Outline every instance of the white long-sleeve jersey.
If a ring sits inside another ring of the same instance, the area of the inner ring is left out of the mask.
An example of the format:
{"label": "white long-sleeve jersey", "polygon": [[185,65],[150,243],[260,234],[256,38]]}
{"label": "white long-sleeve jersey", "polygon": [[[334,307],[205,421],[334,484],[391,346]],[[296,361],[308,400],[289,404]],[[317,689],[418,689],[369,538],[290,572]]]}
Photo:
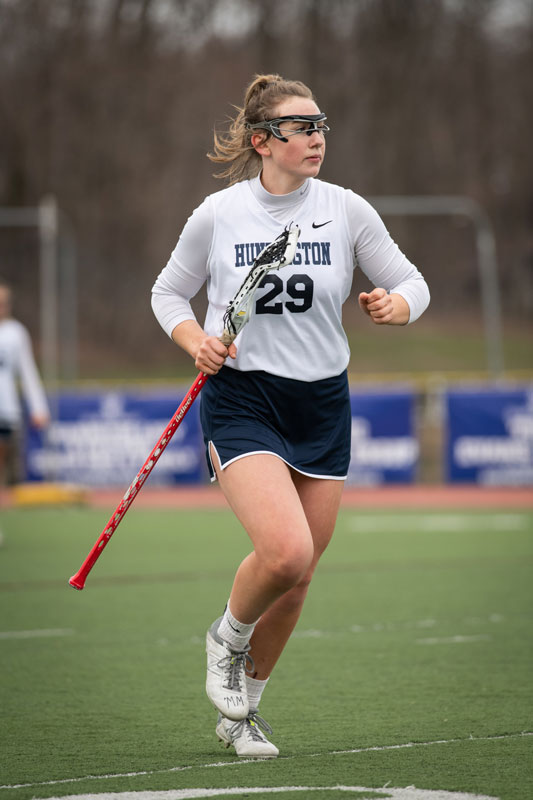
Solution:
{"label": "white long-sleeve jersey", "polygon": [[421,274],[395,244],[378,214],[368,202],[351,191],[317,179],[309,179],[295,192],[281,196],[268,194],[257,177],[234,185],[207,197],[189,218],[169,261],[156,280],[152,292],[152,306],[157,319],[170,337],[179,323],[195,318],[189,301],[207,281],[208,308],[204,328],[207,334],[220,336],[224,312],[262,248],[277,237],[286,225],[294,221],[301,229],[296,256],[292,264],[266,276],[256,293],[252,317],[237,338],[237,360],[227,359],[227,366],[242,370],[263,370],[275,375],[306,381],[318,380],[340,374],[348,365],[350,353],[342,322],[342,307],[350,292],[355,268],[359,267],[374,285],[403,296],[409,305],[411,322],[417,319],[429,304],[429,290]]}
{"label": "white long-sleeve jersey", "polygon": [[30,338],[26,329],[19,321],[12,319],[0,320],[0,424],[12,428],[18,427],[22,417],[22,410],[18,386],[19,380],[21,389],[32,416],[48,416],[49,412],[46,398],[33,356]]}

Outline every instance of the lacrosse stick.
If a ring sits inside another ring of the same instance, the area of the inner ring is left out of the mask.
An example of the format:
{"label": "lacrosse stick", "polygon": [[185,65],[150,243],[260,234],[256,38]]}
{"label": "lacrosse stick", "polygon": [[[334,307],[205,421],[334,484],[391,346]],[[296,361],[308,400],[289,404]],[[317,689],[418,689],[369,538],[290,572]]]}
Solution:
{"label": "lacrosse stick", "polygon": [[[270,244],[266,246],[256,258],[252,267],[238,291],[228,306],[223,319],[224,329],[220,341],[227,346],[231,344],[249,319],[252,311],[254,294],[264,275],[289,264],[293,261],[300,230],[298,226],[290,225]],[[140,470],[127,490],[112,516],[77,573],[69,579],[69,583],[74,589],[83,590],[88,575],[148,477],[202,388],[208,380],[208,375],[200,372]]]}

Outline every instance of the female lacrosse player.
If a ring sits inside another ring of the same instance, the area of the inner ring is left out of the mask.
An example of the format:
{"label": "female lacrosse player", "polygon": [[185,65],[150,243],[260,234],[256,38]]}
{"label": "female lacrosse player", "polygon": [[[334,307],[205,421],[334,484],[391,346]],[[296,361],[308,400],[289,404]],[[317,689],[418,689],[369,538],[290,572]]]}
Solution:
{"label": "female lacrosse player", "polygon": [[[226,167],[220,175],[229,179],[229,187],[206,198],[187,221],[173,254],[153,287],[153,309],[164,330],[193,357],[197,368],[211,376],[201,395],[201,418],[210,469],[251,540],[253,549],[238,567],[223,616],[215,621],[207,633],[207,695],[219,713],[215,732],[241,756],[275,757],[279,750],[263,734],[273,732],[257,714],[261,694],[299,618],[313,572],[332,535],[349,464],[351,420],[347,372],[350,353],[341,320],[342,305],[350,293],[354,268],[359,267],[375,288],[359,294],[359,305],[375,324],[404,325],[417,319],[430,302],[426,281],[394,243],[377,213],[366,201],[349,190],[317,180],[325,153],[326,118],[306,85],[274,75],[256,76],[246,91],[243,105],[226,136],[216,136],[211,160]],[[255,294],[253,317],[229,348],[220,343],[223,313],[253,263],[254,257],[292,221],[302,229],[293,264],[266,275]],[[206,281],[209,304],[204,328],[196,321],[189,302]]]}
{"label": "female lacrosse player", "polygon": [[29,409],[29,423],[40,430],[49,424],[50,419],[47,399],[34,358],[30,337],[26,328],[11,316],[12,292],[7,282],[0,278],[0,489],[8,481],[9,465],[10,460],[17,460],[14,451],[19,441],[19,435],[23,420],[23,398]]}

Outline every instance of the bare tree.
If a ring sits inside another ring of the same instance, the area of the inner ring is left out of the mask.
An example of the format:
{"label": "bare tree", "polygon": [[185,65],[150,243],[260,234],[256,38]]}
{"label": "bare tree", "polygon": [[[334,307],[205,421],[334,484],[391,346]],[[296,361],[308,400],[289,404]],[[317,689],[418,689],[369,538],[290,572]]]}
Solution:
{"label": "bare tree", "polygon": [[[179,355],[162,337],[149,309],[149,289],[169,254],[189,213],[205,194],[218,188],[205,154],[211,145],[213,125],[223,126],[254,72],[279,72],[311,84],[332,126],[322,178],[338,182],[364,195],[464,193],[478,200],[488,211],[498,234],[498,249],[509,306],[523,318],[532,310],[531,274],[532,157],[529,142],[533,111],[528,93],[533,61],[533,19],[522,13],[517,22],[501,16],[502,0],[405,0],[131,0],[0,0],[0,205],[33,205],[51,191],[75,228],[78,243],[82,366],[86,371],[113,370],[117,364],[172,363]],[[456,220],[436,223],[386,220],[397,239],[427,274],[437,301],[432,310],[460,316],[476,305],[478,291],[471,232]],[[35,298],[34,243],[23,245],[16,231],[0,232],[1,272],[12,278],[29,298]]]}

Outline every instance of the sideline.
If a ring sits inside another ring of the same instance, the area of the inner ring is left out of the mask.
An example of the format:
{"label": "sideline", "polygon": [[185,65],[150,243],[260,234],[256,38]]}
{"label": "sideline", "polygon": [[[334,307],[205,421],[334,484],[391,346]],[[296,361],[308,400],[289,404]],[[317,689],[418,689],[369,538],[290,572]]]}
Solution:
{"label": "sideline", "polygon": [[[11,784],[0,785],[0,790],[11,790],[78,783],[88,781],[111,780],[167,774],[202,769],[240,766],[264,762],[264,759],[252,758],[201,764],[179,766],[156,770],[98,775],[89,775],[81,777],[58,779],[31,783]],[[330,757],[340,755],[362,754],[372,752],[383,752],[440,745],[486,741],[498,741],[533,736],[533,731],[524,731],[519,733],[505,734],[499,734],[482,737],[475,737],[435,740],[424,742],[410,742],[392,745],[374,746],[344,750],[339,750],[292,756],[282,756],[277,758],[275,762],[322,757]]]}
{"label": "sideline", "polygon": [[500,800],[491,796],[443,790],[419,789],[414,786],[400,788],[390,787],[386,783],[384,787],[342,786],[292,786],[258,787],[197,788],[160,791],[133,791],[92,794],[72,795],[61,798],[48,798],[48,800],[198,800],[214,797],[243,796],[247,798],[253,794],[262,796],[266,794],[290,794],[304,792],[330,792],[334,795],[346,792],[356,792],[358,796],[365,795],[388,800]]}
{"label": "sideline", "polygon": [[[398,509],[524,509],[533,510],[533,487],[493,487],[438,485],[403,485],[399,486],[359,487],[344,487],[341,502],[342,508],[391,510]],[[220,509],[229,507],[218,484],[204,486],[176,487],[156,487],[144,486],[135,499],[135,508],[156,509]],[[61,505],[82,506],[100,510],[108,510],[116,508],[122,499],[127,488],[94,488],[70,487],[68,492],[60,492],[61,484],[48,496],[40,495],[24,502],[18,501],[15,489],[0,491],[0,508],[10,508],[35,507]]]}
{"label": "sideline", "polygon": [[[415,486],[389,486],[370,488],[359,488],[349,487],[344,489],[341,504],[344,508],[365,508],[382,510],[388,508],[476,508],[533,509],[533,487],[492,487],[432,485],[417,485]],[[203,487],[177,488],[154,488],[144,487],[135,500],[135,508],[202,508],[230,508],[218,485]],[[89,490],[88,497],[89,506],[96,508],[107,508],[116,507],[124,494],[119,490],[109,490]]]}
{"label": "sideline", "polygon": [[74,634],[74,630],[65,628],[66,629],[42,629],[32,630],[10,631],[4,631],[0,632],[0,640],[20,639],[41,638],[69,636]]}

